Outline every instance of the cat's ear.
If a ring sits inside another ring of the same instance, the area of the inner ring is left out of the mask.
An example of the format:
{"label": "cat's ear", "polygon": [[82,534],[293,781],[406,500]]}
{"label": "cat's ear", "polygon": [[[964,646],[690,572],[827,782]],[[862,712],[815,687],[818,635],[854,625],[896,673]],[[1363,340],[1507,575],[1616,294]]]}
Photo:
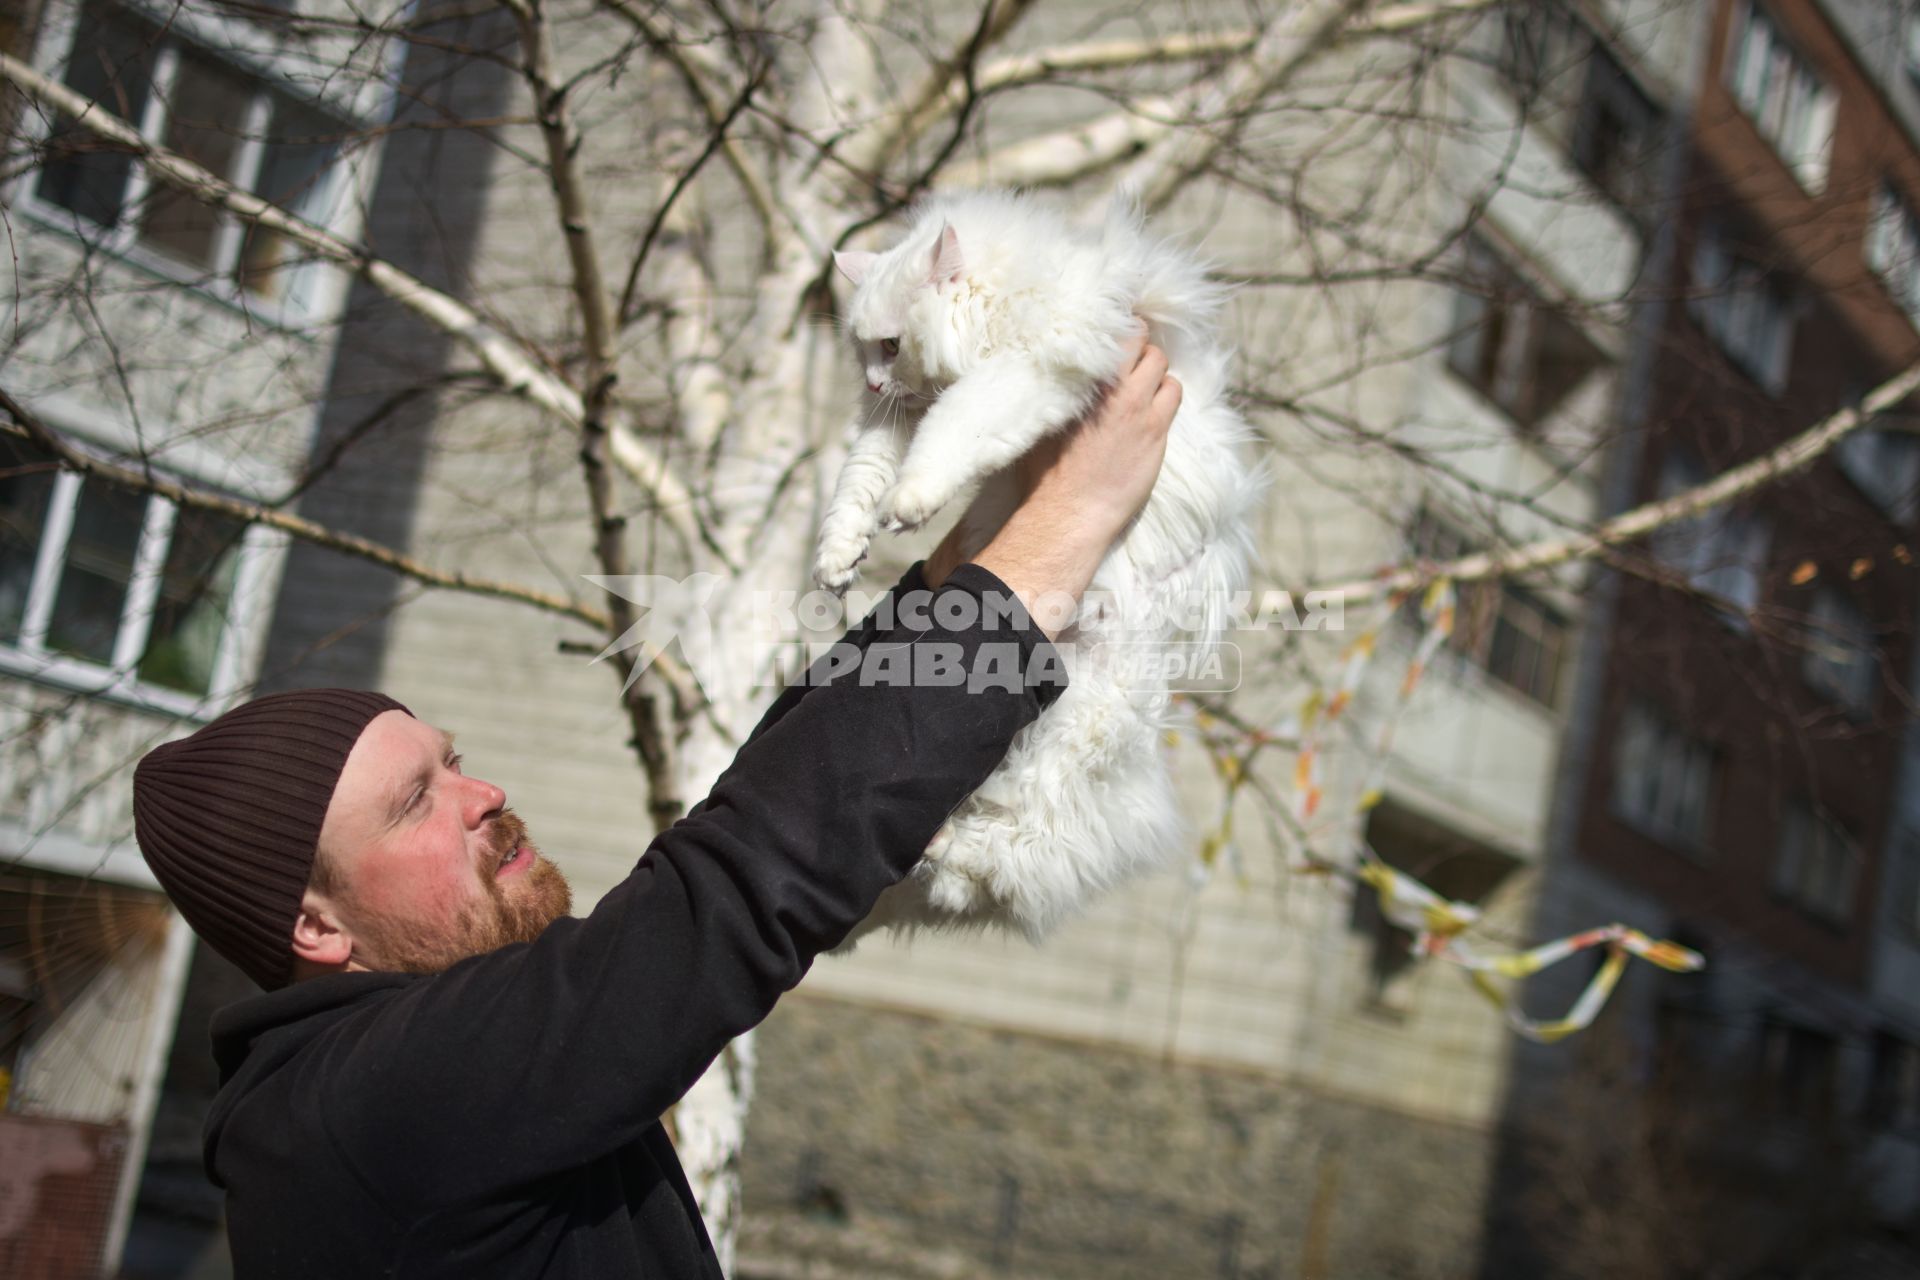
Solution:
{"label": "cat's ear", "polygon": [[849,282],[857,286],[865,276],[878,255],[872,252],[862,251],[834,252],[834,262],[836,267]]}
{"label": "cat's ear", "polygon": [[957,234],[950,224],[944,224],[931,258],[927,283],[935,285],[958,282],[964,270],[964,261]]}

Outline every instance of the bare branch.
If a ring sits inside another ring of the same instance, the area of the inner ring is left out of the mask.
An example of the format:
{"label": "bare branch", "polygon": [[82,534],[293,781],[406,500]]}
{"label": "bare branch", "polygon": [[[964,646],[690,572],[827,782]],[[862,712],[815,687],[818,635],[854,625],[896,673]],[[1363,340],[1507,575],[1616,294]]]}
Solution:
{"label": "bare branch", "polygon": [[[1284,85],[1300,67],[1333,45],[1404,32],[1426,24],[1471,14],[1489,6],[1494,0],[1457,0],[1453,3],[1397,5],[1382,9],[1368,18],[1355,17],[1364,3],[1342,0],[1312,22],[1305,10],[1294,10],[1260,32],[1235,31],[1198,39],[1189,53],[1176,40],[1100,46],[1033,55],[1033,62],[1084,60],[1087,69],[1108,69],[1157,62],[1192,60],[1218,53],[1243,55],[1226,77],[1172,93],[1149,96],[1097,119],[1011,145],[955,172],[954,179],[960,186],[989,181],[1018,185],[1065,185],[1121,163],[1145,150],[1127,177],[1154,206],[1230,139],[1196,126],[1243,116],[1249,105]],[[1008,85],[1044,79],[1045,69],[1017,59],[985,69],[985,76],[1006,75]]]}
{"label": "bare branch", "polygon": [[[613,307],[602,272],[588,204],[577,161],[579,149],[565,89],[558,83],[551,28],[544,8],[534,0],[508,0],[519,27],[524,56],[522,73],[535,99],[558,217],[571,264],[571,286],[583,330],[586,391],[582,401],[580,462],[593,524],[595,554],[601,574],[617,579],[634,573],[627,546],[625,517],[618,513],[613,481],[607,465],[609,407],[617,377]],[[636,749],[648,779],[648,803],[657,829],[664,829],[684,812],[678,791],[674,744],[645,674],[637,672],[634,653],[623,647],[613,653]],[[610,632],[617,639],[625,636],[638,620],[634,603],[617,592],[610,592]],[[688,708],[675,706],[676,719],[685,720]]]}
{"label": "bare branch", "polygon": [[110,463],[77,448],[4,390],[0,390],[0,407],[15,424],[0,431],[28,440],[55,456],[64,468],[123,490],[161,497],[181,508],[202,511],[270,528],[312,544],[365,560],[424,585],[512,601],[577,621],[605,633],[611,625],[608,615],[565,596],[456,571],[440,570],[398,550],[275,508],[197,490],[142,470]]}
{"label": "bare branch", "polygon": [[1619,546],[1731,502],[1802,471],[1867,422],[1920,390],[1920,364],[1916,364],[1876,388],[1857,405],[1843,408],[1774,449],[1695,488],[1624,512],[1586,533],[1463,557],[1443,564],[1403,568],[1368,580],[1323,588],[1352,605],[1419,588],[1439,578],[1465,582],[1522,574],[1599,556]]}
{"label": "bare branch", "polygon": [[[254,225],[279,233],[325,261],[348,269],[471,352],[500,387],[577,427],[583,423],[586,409],[578,392],[466,305],[378,257],[223,180],[201,166],[144,139],[132,126],[18,59],[0,53],[0,76],[43,107],[69,117],[79,126],[128,152],[156,179]],[[633,475],[690,543],[699,539],[691,496],[637,439],[622,444]]]}
{"label": "bare branch", "polygon": [[[778,215],[777,205],[758,166],[753,163],[735,138],[728,136],[727,127],[731,120],[726,93],[719,86],[725,83],[724,72],[699,59],[658,22],[658,15],[644,12],[629,0],[603,0],[608,8],[633,26],[653,51],[675,68],[695,103],[700,107],[715,138],[721,139],[721,152],[744,189],[760,221],[763,234],[773,235]],[[750,98],[750,94],[742,97],[742,106]]]}
{"label": "bare branch", "polygon": [[646,228],[629,268],[617,313],[617,323],[623,327],[633,319],[637,291],[641,273],[679,197],[691,184],[714,154],[729,144],[729,131],[737,118],[748,106],[771,70],[772,62],[765,62],[728,107],[722,118],[712,125],[709,139],[700,153],[680,171]]}
{"label": "bare branch", "polygon": [[970,73],[981,52],[1000,41],[1032,8],[1036,0],[988,0],[988,8],[963,46],[931,69],[918,87],[904,97],[902,109],[887,114],[839,148],[850,166],[879,174],[940,117],[963,107],[975,91],[987,87]]}

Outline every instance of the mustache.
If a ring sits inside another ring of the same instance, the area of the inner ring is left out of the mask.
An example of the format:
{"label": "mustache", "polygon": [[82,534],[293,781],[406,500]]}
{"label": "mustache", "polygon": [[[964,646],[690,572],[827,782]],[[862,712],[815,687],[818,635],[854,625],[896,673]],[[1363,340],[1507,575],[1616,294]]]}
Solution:
{"label": "mustache", "polygon": [[527,842],[528,833],[525,823],[510,809],[503,809],[488,833],[488,849],[492,857],[491,866],[497,866],[500,860],[515,848]]}

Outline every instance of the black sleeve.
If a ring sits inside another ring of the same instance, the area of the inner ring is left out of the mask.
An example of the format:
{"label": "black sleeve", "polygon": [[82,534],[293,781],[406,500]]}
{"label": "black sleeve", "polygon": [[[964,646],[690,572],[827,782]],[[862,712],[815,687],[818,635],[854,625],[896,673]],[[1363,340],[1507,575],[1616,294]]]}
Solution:
{"label": "black sleeve", "polygon": [[[905,572],[899,581],[875,603],[875,607],[857,624],[849,629],[841,641],[865,651],[883,630],[882,622],[891,620],[900,601],[912,593],[925,591],[924,561],[916,561]],[[824,659],[782,690],[746,739],[749,744],[786,715],[817,682],[813,677],[820,671]],[[707,801],[702,799],[689,810],[688,817],[696,816],[704,810]]]}
{"label": "black sleeve", "polygon": [[[868,635],[859,670],[802,689],[745,744],[698,811],[657,836],[632,873],[584,918],[557,921],[539,940],[466,961],[370,1010],[365,1024],[334,1038],[321,1064],[328,1126],[345,1155],[371,1184],[416,1207],[465,1200],[572,1167],[631,1141],[681,1097],[730,1039],[758,1024],[822,951],[840,942],[885,889],[910,869],[942,822],[996,767],[1017,733],[1062,691],[1058,656],[995,575],[964,564],[932,595],[932,607]],[[1014,603],[1010,618],[986,603],[989,596]]]}

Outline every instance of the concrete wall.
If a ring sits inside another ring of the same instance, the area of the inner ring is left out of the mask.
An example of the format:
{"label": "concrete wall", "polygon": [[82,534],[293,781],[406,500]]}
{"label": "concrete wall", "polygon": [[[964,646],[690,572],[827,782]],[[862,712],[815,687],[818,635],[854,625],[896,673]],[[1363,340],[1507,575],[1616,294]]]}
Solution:
{"label": "concrete wall", "polygon": [[[799,995],[785,1002],[759,1034],[759,1085],[744,1159],[749,1218],[813,1218],[812,1249],[828,1254],[836,1237],[892,1231],[920,1252],[952,1259],[953,1274],[1071,1277],[1451,1277],[1472,1274],[1487,1145],[1484,1133],[1341,1100],[1255,1072],[1213,1070],[1072,1037],[1010,1033],[867,1003]],[[743,1275],[772,1265],[748,1244],[740,1261]]]}

